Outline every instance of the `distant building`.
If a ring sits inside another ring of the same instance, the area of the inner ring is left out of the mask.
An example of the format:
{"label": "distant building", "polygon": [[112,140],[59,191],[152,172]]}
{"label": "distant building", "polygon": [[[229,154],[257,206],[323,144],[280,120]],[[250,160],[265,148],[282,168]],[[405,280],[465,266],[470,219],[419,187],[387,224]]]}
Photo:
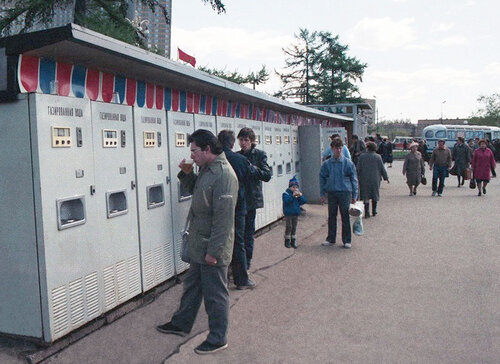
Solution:
{"label": "distant building", "polygon": [[[35,23],[32,27],[27,30],[27,32],[31,32],[62,26],[67,24],[73,22],[73,4],[67,5],[69,6],[54,9],[54,16],[51,21],[47,24],[39,23]],[[5,36],[17,34],[21,31],[24,25],[24,17],[21,17],[13,23],[10,28],[10,32],[2,32],[0,35]],[[5,0],[7,1],[2,1],[3,5],[0,5],[0,13],[3,17],[3,12],[8,9],[12,7],[15,1],[11,0]]]}
{"label": "distant building", "polygon": [[[140,19],[148,21],[148,32],[146,42],[150,48],[159,50],[165,57],[170,58],[171,36],[171,25],[166,23],[163,14],[159,8],[153,13],[148,6],[137,0],[129,0],[128,19],[134,19],[137,14]],[[28,31],[30,32],[63,26],[74,21],[74,3],[70,2],[66,7],[55,8],[53,18],[48,24],[38,23],[34,24]],[[20,32],[23,26],[23,19],[22,17],[12,25],[9,33],[2,33],[1,36],[6,36],[16,34]],[[2,1],[3,5],[0,5],[0,13],[12,7],[15,2],[12,0]],[[163,0],[169,15],[171,18],[172,0]]]}
{"label": "distant building", "polygon": [[416,136],[421,136],[424,128],[430,125],[440,124],[451,125],[467,125],[468,123],[468,119],[458,119],[460,118],[452,119],[444,119],[438,118],[440,119],[428,119],[418,120],[416,134]]}
{"label": "distant building", "polygon": [[343,103],[328,105],[306,105],[309,107],[314,108],[319,110],[353,118],[353,124],[352,131],[348,130],[349,138],[352,134],[356,134],[361,138],[367,135],[367,126],[375,121],[375,100],[364,100],[369,102],[355,103]]}
{"label": "distant building", "polygon": [[[171,51],[170,53],[171,43],[171,23],[166,23],[163,13],[158,7],[154,13],[153,13],[149,7],[139,1],[130,1],[129,8],[129,18],[133,19],[137,14],[141,20],[148,20],[148,32],[146,41],[149,48],[153,49],[155,48],[161,51],[161,54],[170,59]],[[170,18],[171,18],[172,0],[162,0],[168,12]]]}

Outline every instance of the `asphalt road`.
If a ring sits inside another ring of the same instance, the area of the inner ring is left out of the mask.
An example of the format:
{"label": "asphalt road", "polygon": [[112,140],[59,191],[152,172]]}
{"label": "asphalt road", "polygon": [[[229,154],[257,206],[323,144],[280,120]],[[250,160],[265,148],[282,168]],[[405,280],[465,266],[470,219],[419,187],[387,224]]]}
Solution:
{"label": "asphalt road", "polygon": [[[365,235],[353,238],[353,248],[349,251],[338,246],[324,247],[320,245],[326,235],[326,206],[306,206],[307,214],[299,222],[299,248],[295,250],[283,247],[283,224],[259,237],[256,244],[252,276],[259,285],[252,291],[231,291],[232,306],[230,313],[229,349],[212,355],[200,356],[192,351],[207,335],[206,315],[202,309],[192,334],[188,339],[156,332],[155,325],[166,322],[176,308],[181,294],[180,285],[170,289],[153,302],[80,340],[46,361],[51,364],[84,362],[105,363],[300,363],[500,363],[500,244],[500,179],[493,179],[486,196],[479,197],[470,188],[456,188],[456,177],[448,178],[443,197],[431,197],[430,185],[419,187],[417,196],[410,197],[401,172],[402,162],[396,162],[389,171],[391,183],[382,185],[378,216],[364,220]],[[5,358],[6,349],[1,348],[0,359]]]}

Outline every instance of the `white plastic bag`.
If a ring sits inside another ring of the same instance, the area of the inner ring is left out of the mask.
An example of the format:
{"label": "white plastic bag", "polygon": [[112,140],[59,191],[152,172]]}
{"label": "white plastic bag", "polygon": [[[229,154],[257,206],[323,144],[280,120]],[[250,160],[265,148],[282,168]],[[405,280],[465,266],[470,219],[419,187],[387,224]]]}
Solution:
{"label": "white plastic bag", "polygon": [[361,215],[355,219],[355,220],[353,224],[353,233],[358,236],[360,236],[364,234],[362,219]]}
{"label": "white plastic bag", "polygon": [[364,205],[362,201],[357,201],[353,204],[350,204],[349,209],[349,215],[355,217],[360,217],[364,216]]}

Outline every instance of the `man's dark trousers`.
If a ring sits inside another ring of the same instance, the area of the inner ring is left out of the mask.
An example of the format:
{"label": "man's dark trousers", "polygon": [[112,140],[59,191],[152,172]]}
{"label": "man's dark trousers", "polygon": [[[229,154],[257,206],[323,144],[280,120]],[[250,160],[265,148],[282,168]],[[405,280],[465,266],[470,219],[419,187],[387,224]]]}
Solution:
{"label": "man's dark trousers", "polygon": [[352,193],[348,191],[342,191],[338,192],[328,192],[328,234],[327,241],[335,244],[337,229],[337,211],[340,210],[342,225],[342,240],[344,244],[351,243],[351,231],[349,214],[348,212]]}
{"label": "man's dark trousers", "polygon": [[[438,194],[442,194],[444,187],[444,181],[447,176],[448,172],[448,170],[447,166],[438,166],[434,165],[433,167],[432,192],[437,192]],[[437,184],[438,180],[439,178],[439,185]]]}
{"label": "man's dark trousers", "polygon": [[244,236],[245,230],[245,215],[237,214],[235,217],[235,232],[233,250],[232,260],[231,264],[232,268],[234,282],[236,286],[248,285],[247,261]]}
{"label": "man's dark trousers", "polygon": [[208,315],[209,329],[208,342],[214,345],[225,345],[227,342],[227,338],[229,307],[229,294],[227,286],[227,266],[211,266],[203,264],[191,263],[188,271],[185,276],[184,289],[179,309],[173,316],[171,321],[173,325],[177,326],[186,332],[190,332],[194,324],[198,311],[200,307],[202,298],[204,299],[205,309]]}
{"label": "man's dark trousers", "polygon": [[255,209],[251,210],[247,210],[247,213],[245,217],[245,230],[244,235],[245,247],[247,262],[247,269],[249,269],[253,255],[254,243],[255,226],[256,210]]}

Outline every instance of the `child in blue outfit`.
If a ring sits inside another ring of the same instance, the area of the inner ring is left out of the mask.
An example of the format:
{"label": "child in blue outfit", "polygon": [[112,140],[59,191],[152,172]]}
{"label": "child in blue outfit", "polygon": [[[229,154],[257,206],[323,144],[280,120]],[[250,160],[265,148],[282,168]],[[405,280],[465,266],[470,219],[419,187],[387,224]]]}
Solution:
{"label": "child in blue outfit", "polygon": [[285,216],[286,227],[285,232],[285,247],[290,248],[297,248],[296,237],[296,230],[298,218],[301,212],[300,206],[306,203],[306,199],[299,190],[299,183],[295,176],[289,181],[289,188],[282,194],[283,206],[283,213]]}

